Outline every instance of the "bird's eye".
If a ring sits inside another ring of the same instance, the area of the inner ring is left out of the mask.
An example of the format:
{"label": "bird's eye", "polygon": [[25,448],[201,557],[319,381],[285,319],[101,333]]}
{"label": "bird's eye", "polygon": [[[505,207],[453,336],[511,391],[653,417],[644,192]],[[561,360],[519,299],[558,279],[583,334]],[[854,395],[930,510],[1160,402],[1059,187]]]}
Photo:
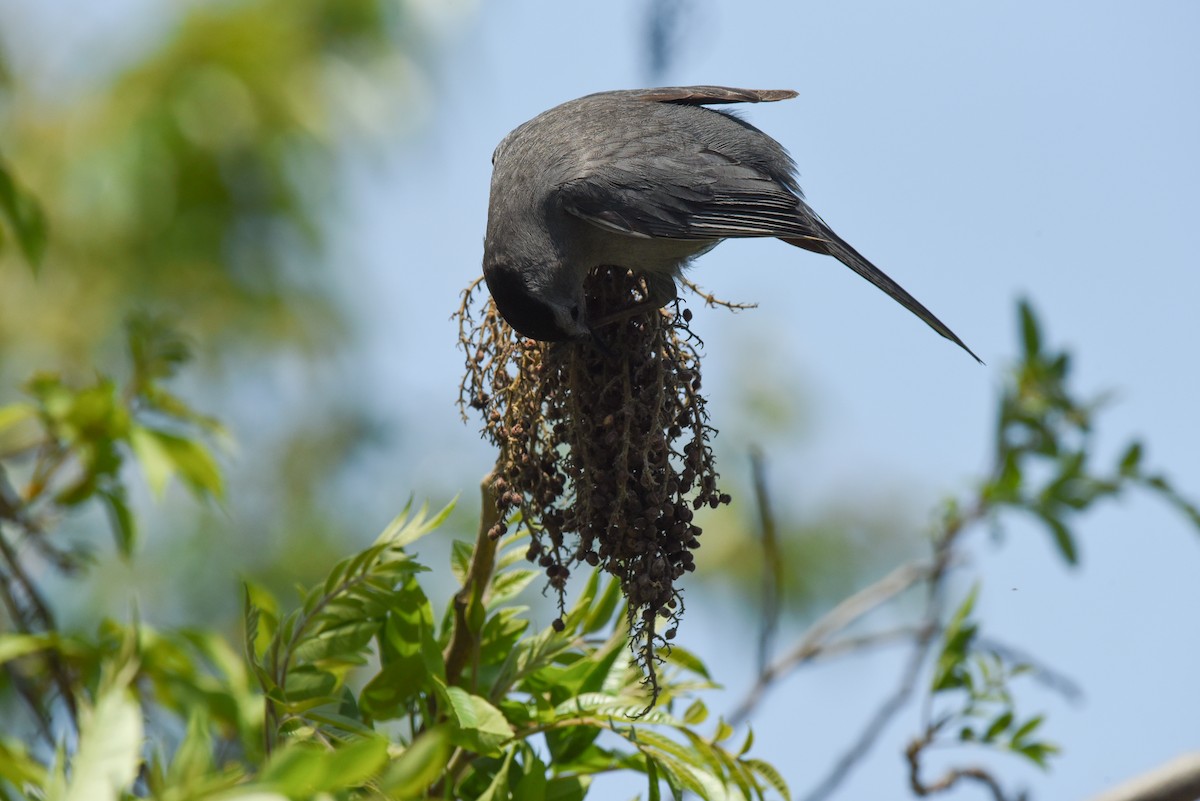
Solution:
{"label": "bird's eye", "polygon": [[571,306],[569,311],[572,321],[578,321],[580,314],[580,308],[578,304]]}

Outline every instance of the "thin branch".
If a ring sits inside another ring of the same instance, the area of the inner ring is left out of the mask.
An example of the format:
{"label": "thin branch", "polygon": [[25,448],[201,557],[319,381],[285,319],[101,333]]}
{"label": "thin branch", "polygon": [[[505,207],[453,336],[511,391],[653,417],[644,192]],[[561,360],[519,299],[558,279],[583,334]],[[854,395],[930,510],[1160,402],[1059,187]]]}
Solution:
{"label": "thin branch", "polygon": [[[4,562],[6,574],[2,589],[5,604],[8,608],[15,627],[22,633],[57,632],[56,621],[48,603],[35,582],[28,573],[18,554],[0,526],[0,558]],[[58,651],[51,649],[45,653],[45,663],[66,709],[72,726],[78,730],[78,711],[74,690],[67,666]],[[8,480],[6,471],[0,465],[0,518],[30,532],[37,532],[37,527],[27,516],[17,494]]]}
{"label": "thin branch", "polygon": [[[935,782],[924,783],[920,778],[920,755],[926,746],[930,744],[931,731],[925,737],[910,744],[906,751],[906,757],[909,767],[910,787],[916,795],[922,797],[948,791],[962,781],[967,780],[985,786],[990,792],[994,801],[1009,801],[998,781],[986,769],[975,767],[951,769]],[[1023,794],[1017,796],[1013,801],[1023,801]]]}
{"label": "thin branch", "polygon": [[867,755],[888,723],[909,701],[915,690],[916,683],[927,656],[937,628],[929,626],[918,639],[909,658],[896,689],[879,707],[866,725],[857,741],[839,758],[825,778],[805,797],[805,801],[820,801],[830,796],[845,779],[862,758]]}
{"label": "thin branch", "polygon": [[797,644],[763,671],[747,695],[730,716],[730,723],[734,726],[749,717],[771,686],[805,663],[811,661],[823,652],[830,637],[911,587],[930,578],[936,569],[936,563],[912,562],[899,567],[880,580],[846,598],[813,624]]}
{"label": "thin branch", "polygon": [[906,625],[855,636],[846,636],[826,643],[812,661],[821,661],[836,658],[866,650],[915,640],[925,631],[925,627],[920,625]]}
{"label": "thin branch", "polygon": [[712,307],[718,306],[723,307],[732,311],[738,311],[756,308],[758,307],[758,303],[741,303],[722,300],[711,293],[705,292],[695,283],[688,279],[681,277],[675,279],[686,288],[690,290],[702,298],[707,306]]}
{"label": "thin branch", "polygon": [[[482,606],[495,564],[498,542],[490,533],[499,520],[499,513],[493,487],[495,474],[492,470],[481,481],[481,506],[479,530],[469,569],[462,588],[454,595],[454,609],[455,619],[452,637],[445,655],[447,684],[456,686],[471,656],[477,652],[479,630],[483,623]],[[476,617],[471,614],[472,609],[479,609],[480,613]]]}
{"label": "thin branch", "polygon": [[1006,662],[1028,666],[1030,670],[1029,676],[1047,689],[1060,695],[1069,701],[1077,703],[1082,700],[1084,693],[1079,684],[1069,676],[1045,664],[1024,650],[989,637],[979,636],[976,643],[980,650],[990,651],[1001,657]]}
{"label": "thin branch", "polygon": [[[888,723],[911,699],[923,666],[938,635],[944,607],[944,580],[955,559],[953,547],[964,526],[964,518],[956,517],[948,522],[941,535],[934,541],[934,558],[931,564],[924,567],[923,577],[927,587],[926,605],[920,626],[916,634],[914,647],[895,691],[879,708],[863,729],[858,739],[840,758],[823,781],[806,796],[805,801],[822,801],[830,796],[856,766],[870,751]],[[858,594],[866,594],[895,575],[897,592],[902,588],[899,574],[907,568],[912,571],[914,565],[903,566],[879,583]]]}
{"label": "thin branch", "polygon": [[[483,606],[486,592],[495,566],[498,538],[492,535],[501,518],[494,487],[496,471],[492,470],[480,481],[481,505],[479,529],[470,564],[461,589],[454,596],[454,621],[451,641],[445,653],[446,679],[448,685],[454,686],[458,684],[468,663],[478,659],[480,629],[484,623]],[[476,756],[460,746],[454,750],[440,779],[431,789],[432,796],[449,795],[462,772]],[[431,717],[438,714],[434,706]]]}
{"label": "thin branch", "polygon": [[751,469],[756,501],[759,511],[763,559],[765,571],[762,592],[762,626],[760,632],[758,651],[758,669],[761,675],[767,670],[781,613],[781,595],[784,576],[783,556],[780,548],[775,520],[771,507],[765,472],[764,456],[760,448],[756,446],[751,449]]}

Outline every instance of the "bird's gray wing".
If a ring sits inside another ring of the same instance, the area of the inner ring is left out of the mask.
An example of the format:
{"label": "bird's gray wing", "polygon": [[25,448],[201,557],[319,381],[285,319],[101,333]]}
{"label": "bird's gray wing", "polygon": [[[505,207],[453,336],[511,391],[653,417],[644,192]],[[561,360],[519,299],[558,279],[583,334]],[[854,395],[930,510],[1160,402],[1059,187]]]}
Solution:
{"label": "bird's gray wing", "polygon": [[633,237],[696,240],[754,237],[822,238],[812,219],[801,211],[804,202],[776,179],[706,146],[666,153],[614,154],[614,158],[595,159],[595,166],[557,188],[557,200],[564,211],[602,228]]}
{"label": "bird's gray wing", "polygon": [[556,195],[563,210],[601,228],[634,237],[697,240],[755,237],[777,237],[794,246],[833,256],[919,317],[934,330],[980,360],[953,331],[898,284],[844,241],[797,195],[775,179],[706,147],[690,151],[603,160],[585,175],[565,183]]}

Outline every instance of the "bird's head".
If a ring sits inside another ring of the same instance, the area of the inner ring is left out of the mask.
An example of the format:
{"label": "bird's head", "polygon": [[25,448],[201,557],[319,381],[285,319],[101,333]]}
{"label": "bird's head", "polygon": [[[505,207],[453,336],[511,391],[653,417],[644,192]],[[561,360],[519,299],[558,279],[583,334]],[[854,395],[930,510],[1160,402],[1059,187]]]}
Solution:
{"label": "bird's head", "polygon": [[534,273],[522,271],[504,262],[485,262],[484,277],[498,311],[508,324],[522,336],[542,341],[555,341],[593,339],[594,335],[588,323],[586,306],[582,286],[559,288],[550,283],[536,282]]}

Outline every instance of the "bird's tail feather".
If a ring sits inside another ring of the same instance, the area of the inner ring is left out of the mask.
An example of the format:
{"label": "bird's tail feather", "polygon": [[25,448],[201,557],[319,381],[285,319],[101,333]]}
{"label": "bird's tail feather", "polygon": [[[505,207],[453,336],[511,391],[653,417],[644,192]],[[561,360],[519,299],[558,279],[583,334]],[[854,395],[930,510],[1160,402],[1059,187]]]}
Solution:
{"label": "bird's tail feather", "polygon": [[787,243],[807,250],[832,256],[877,287],[918,317],[939,334],[958,345],[979,362],[984,363],[954,332],[898,284],[876,267],[840,237],[810,209],[805,206],[801,209],[809,219],[817,236],[797,237],[780,237]]}

